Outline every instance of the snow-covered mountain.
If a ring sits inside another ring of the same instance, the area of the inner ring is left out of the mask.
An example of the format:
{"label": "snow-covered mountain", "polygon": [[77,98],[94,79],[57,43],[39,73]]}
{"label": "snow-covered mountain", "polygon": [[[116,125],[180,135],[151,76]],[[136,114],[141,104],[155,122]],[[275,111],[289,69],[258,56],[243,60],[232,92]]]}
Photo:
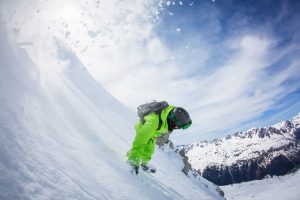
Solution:
{"label": "snow-covered mountain", "polygon": [[179,146],[177,150],[186,155],[191,166],[200,174],[207,179],[219,185],[224,185],[246,181],[261,179],[268,175],[283,175],[300,166],[300,113],[297,116],[290,120],[281,122],[271,127],[260,128],[256,128],[243,132],[238,132],[223,138],[214,140],[210,142],[205,141],[192,143],[188,145]]}
{"label": "snow-covered mountain", "polygon": [[31,54],[27,52],[25,44],[20,48],[0,24],[0,137],[0,200],[26,200],[41,199],[66,200],[71,199],[90,200],[118,199],[122,200],[147,199],[155,199],[159,200],[174,199],[223,199],[217,191],[218,187],[204,179],[196,179],[192,176],[187,176],[181,172],[184,164],[179,155],[170,150],[157,150],[152,162],[157,168],[157,173],[153,175],[142,173],[138,176],[130,175],[125,155],[135,134],[133,128],[137,116],[121,104],[106,91],[91,77],[74,52],[68,49],[64,44],[57,41],[56,51],[46,55],[43,51],[34,51],[36,44],[30,44]]}

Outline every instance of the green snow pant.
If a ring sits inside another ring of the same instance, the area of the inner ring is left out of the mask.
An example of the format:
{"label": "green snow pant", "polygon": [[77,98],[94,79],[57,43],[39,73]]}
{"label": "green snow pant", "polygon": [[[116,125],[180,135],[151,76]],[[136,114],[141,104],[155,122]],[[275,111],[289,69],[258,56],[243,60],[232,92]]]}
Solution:
{"label": "green snow pant", "polygon": [[132,149],[130,150],[128,160],[132,162],[134,165],[147,164],[151,159],[155,149],[156,140],[154,136],[154,131],[156,131],[156,126],[153,127],[155,128],[150,128],[153,126],[149,126],[149,123],[144,124],[144,125],[140,122],[138,122],[135,127],[136,131],[136,135],[132,144]]}

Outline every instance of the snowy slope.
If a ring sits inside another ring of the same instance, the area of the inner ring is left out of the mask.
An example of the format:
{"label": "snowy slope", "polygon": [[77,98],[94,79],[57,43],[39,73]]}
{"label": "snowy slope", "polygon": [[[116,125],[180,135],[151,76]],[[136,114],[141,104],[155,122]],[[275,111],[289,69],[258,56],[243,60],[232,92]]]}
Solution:
{"label": "snowy slope", "polygon": [[189,145],[178,147],[182,149],[188,157],[192,167],[208,179],[219,185],[223,185],[251,180],[260,179],[267,175],[283,175],[299,165],[300,161],[300,113],[297,116],[290,120],[282,122],[270,127],[256,128],[243,132],[239,132],[221,139],[217,139],[210,142],[205,141],[192,143]]}
{"label": "snowy slope", "polygon": [[270,178],[237,184],[230,185],[221,187],[224,191],[226,195],[225,195],[227,199],[244,200],[263,200],[267,199],[278,200],[295,200],[299,198],[300,194],[299,188],[300,176],[300,170],[294,174],[290,174],[285,176],[275,176]]}
{"label": "snowy slope", "polygon": [[152,176],[143,173],[138,176],[132,176],[128,171],[124,156],[129,147],[134,136],[133,125],[136,119],[136,115],[124,107],[92,79],[75,54],[67,48],[64,44],[57,41],[57,51],[50,55],[37,50],[34,55],[35,44],[30,56],[26,51],[26,47],[21,48],[15,45],[8,36],[5,29],[0,26],[0,43],[1,47],[0,60],[0,190],[0,199],[6,200],[47,199],[102,199],[120,199],[124,200],[141,199],[222,199],[216,191],[216,186],[205,180],[198,181],[192,177],[186,177],[181,171],[183,163],[180,157],[173,152],[157,151],[153,162],[158,168],[158,173]]}

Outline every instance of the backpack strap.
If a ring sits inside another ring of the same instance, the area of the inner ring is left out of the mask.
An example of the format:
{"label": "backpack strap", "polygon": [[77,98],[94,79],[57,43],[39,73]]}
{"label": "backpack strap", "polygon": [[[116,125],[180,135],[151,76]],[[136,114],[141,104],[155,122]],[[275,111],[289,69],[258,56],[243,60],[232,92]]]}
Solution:
{"label": "backpack strap", "polygon": [[163,122],[162,123],[161,114],[159,114],[159,124],[157,129],[155,130],[160,130],[161,127]]}

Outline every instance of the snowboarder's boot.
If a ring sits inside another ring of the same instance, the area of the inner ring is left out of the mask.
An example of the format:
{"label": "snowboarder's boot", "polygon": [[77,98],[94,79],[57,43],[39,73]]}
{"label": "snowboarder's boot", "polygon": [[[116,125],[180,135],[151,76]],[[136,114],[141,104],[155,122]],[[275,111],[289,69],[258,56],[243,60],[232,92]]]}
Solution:
{"label": "snowboarder's boot", "polygon": [[155,173],[156,171],[156,167],[152,165],[142,164],[141,163],[141,167],[143,171],[150,173]]}

